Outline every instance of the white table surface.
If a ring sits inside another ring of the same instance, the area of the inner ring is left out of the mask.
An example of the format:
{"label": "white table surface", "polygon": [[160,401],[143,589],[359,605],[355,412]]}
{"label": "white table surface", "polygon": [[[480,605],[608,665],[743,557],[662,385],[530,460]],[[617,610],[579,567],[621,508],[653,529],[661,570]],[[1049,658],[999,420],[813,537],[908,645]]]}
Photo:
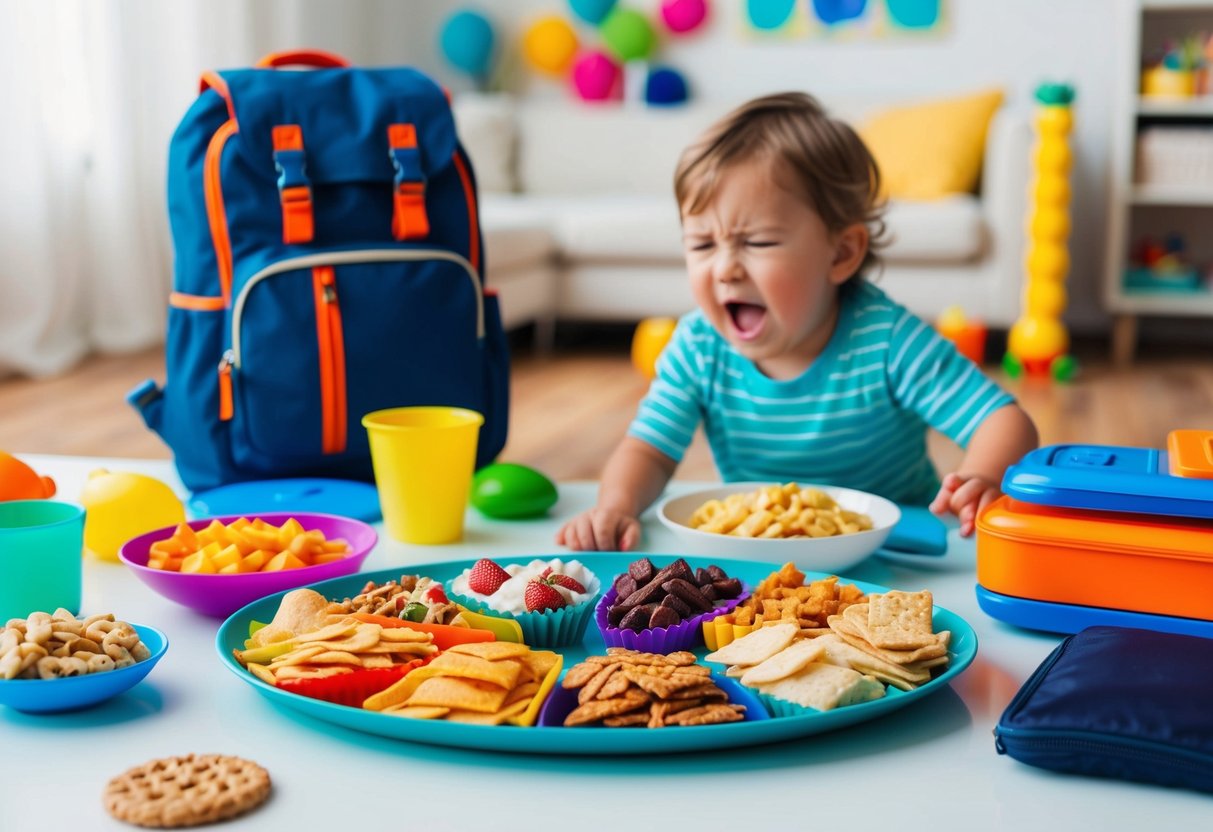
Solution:
{"label": "white table surface", "polygon": [[[316,830],[589,830],[729,828],[933,830],[1132,829],[1206,829],[1213,823],[1213,801],[1198,794],[1122,782],[1053,775],[996,755],[991,731],[1004,707],[1060,638],[1015,630],[985,616],[975,603],[971,540],[954,546],[948,569],[914,569],[873,558],[847,572],[847,577],[910,590],[930,588],[937,604],[964,616],[979,635],[979,654],[971,667],[944,690],[890,716],[832,733],[773,745],[706,754],[593,759],[472,752],[376,738],[279,710],[220,666],[213,644],[219,621],[202,617],[153,593],[120,565],[85,559],[83,608],[158,627],[171,639],[168,653],[142,684],[103,705],[80,712],[48,716],[25,715],[0,706],[0,831],[130,829],[107,816],[99,799],[108,778],[149,759],[195,752],[240,755],[268,769],[275,787],[266,806],[229,824],[233,828]],[[366,571],[441,560],[562,551],[552,541],[561,522],[593,503],[595,483],[562,483],[559,502],[546,520],[496,523],[469,512],[465,541],[441,547],[410,546],[383,538],[364,565]],[[76,501],[88,472],[97,467],[150,473],[182,491],[170,463],[22,455],[39,472],[57,480],[57,499]],[[645,518],[645,552],[677,552],[675,540],[650,513]],[[674,493],[704,485],[676,481]]]}

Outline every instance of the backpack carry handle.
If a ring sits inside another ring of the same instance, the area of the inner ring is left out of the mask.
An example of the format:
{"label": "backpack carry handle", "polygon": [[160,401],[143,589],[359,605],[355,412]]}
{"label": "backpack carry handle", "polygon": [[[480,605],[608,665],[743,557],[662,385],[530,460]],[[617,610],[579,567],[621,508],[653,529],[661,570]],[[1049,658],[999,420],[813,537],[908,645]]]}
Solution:
{"label": "backpack carry handle", "polygon": [[278,68],[290,65],[296,65],[317,68],[331,68],[348,67],[352,64],[343,57],[336,54],[320,50],[292,50],[288,51],[268,54],[256,62],[255,68]]}

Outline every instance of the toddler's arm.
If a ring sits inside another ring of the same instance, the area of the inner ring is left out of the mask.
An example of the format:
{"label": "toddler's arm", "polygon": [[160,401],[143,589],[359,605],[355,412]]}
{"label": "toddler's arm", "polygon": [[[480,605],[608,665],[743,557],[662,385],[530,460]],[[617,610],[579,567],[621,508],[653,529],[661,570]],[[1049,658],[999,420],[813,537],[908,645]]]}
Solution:
{"label": "toddler's arm", "polygon": [[628,436],[623,439],[608,461],[603,473],[596,506],[572,519],[557,533],[556,542],[576,551],[598,550],[611,551],[628,551],[638,543],[640,535],[639,515],[659,496],[676,469],[676,462],[643,440]]}
{"label": "toddler's arm", "polygon": [[971,535],[975,527],[975,519],[982,509],[1001,494],[1000,485],[1006,469],[1024,455],[1038,446],[1038,435],[1032,420],[1018,405],[1010,404],[997,409],[975,430],[958,471],[945,475],[940,491],[929,508],[936,514],[953,513],[959,518],[961,536]]}

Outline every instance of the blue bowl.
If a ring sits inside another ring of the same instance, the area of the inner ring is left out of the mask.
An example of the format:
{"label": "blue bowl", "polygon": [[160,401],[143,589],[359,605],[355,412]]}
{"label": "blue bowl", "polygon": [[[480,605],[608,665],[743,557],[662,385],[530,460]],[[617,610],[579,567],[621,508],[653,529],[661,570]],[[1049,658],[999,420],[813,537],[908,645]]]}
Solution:
{"label": "blue bowl", "polygon": [[160,630],[140,625],[132,625],[151,653],[150,657],[124,668],[81,676],[47,680],[0,680],[0,704],[25,713],[51,713],[76,710],[93,706],[125,691],[139,683],[163,656],[168,646],[168,639]]}

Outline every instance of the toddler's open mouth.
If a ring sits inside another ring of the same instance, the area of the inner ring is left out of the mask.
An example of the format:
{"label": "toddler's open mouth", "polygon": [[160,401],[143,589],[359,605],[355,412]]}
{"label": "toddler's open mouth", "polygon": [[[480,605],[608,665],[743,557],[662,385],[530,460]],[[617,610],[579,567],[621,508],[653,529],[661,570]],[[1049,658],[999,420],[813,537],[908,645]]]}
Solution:
{"label": "toddler's open mouth", "polygon": [[750,340],[758,336],[762,329],[765,320],[766,312],[765,307],[755,304],[740,302],[727,302],[725,306],[738,337],[744,340]]}

